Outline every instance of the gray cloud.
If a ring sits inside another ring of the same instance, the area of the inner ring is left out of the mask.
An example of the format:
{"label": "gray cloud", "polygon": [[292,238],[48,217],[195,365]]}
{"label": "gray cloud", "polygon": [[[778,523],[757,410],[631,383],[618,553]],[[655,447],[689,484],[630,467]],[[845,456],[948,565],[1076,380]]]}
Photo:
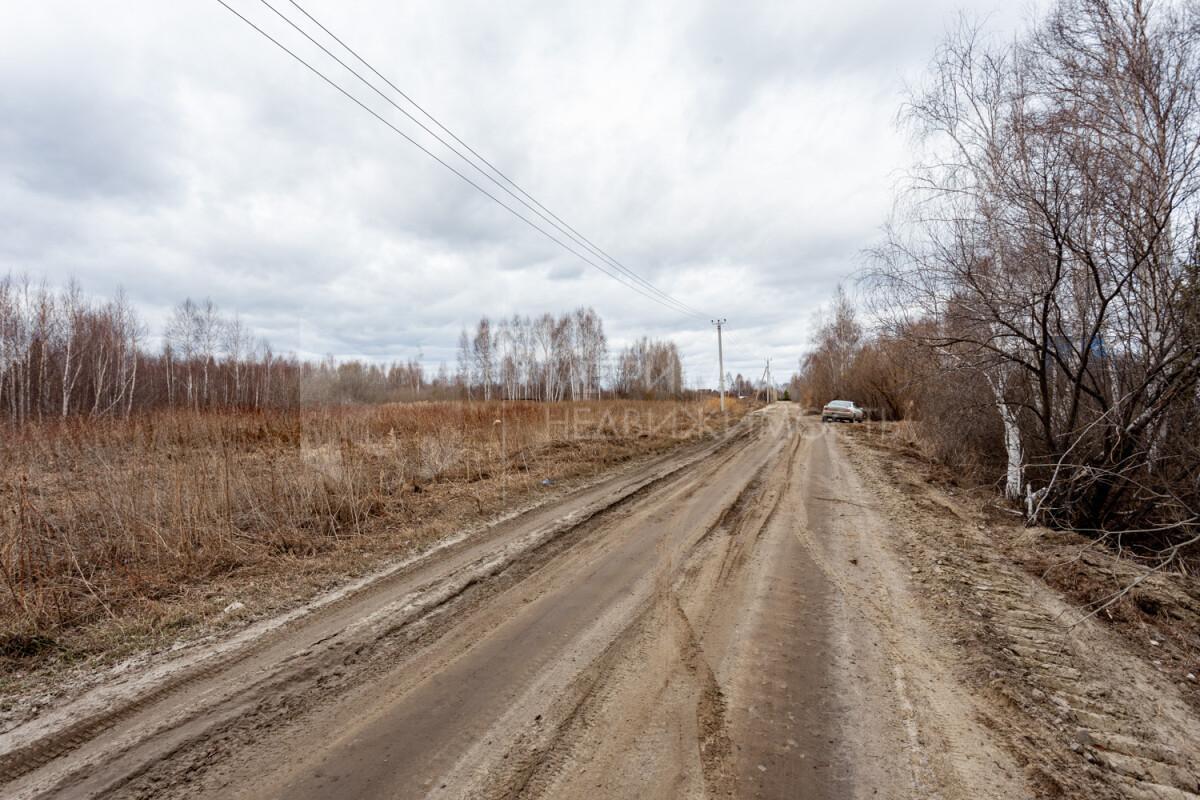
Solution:
{"label": "gray cloud", "polygon": [[[283,350],[385,359],[423,354],[429,361],[452,360],[457,331],[487,313],[495,317],[593,305],[616,345],[646,333],[678,340],[693,379],[715,383],[715,336],[705,320],[685,319],[643,299],[558,249],[411,147],[208,0],[181,5],[124,0],[100,6],[45,0],[11,16],[0,31],[0,269],[58,282],[76,275],[87,291],[106,296],[122,285],[157,334],[172,305],[186,296],[212,298]],[[903,80],[917,78],[957,7],[951,0],[909,5],[863,0],[834,6],[793,3],[566,3],[309,1],[305,6],[549,207],[627,265],[695,307],[730,318],[726,344],[730,371],[757,375],[770,356],[785,375],[804,348],[814,311],[852,271],[888,210],[895,171],[906,164],[904,136],[892,126]],[[327,62],[321,62],[370,104],[420,142],[436,147],[420,130]],[[292,44],[303,45],[257,2],[232,3]],[[997,11],[992,23],[1002,29],[1017,23],[1012,11]],[[995,0],[974,0],[976,13],[992,12]]]}

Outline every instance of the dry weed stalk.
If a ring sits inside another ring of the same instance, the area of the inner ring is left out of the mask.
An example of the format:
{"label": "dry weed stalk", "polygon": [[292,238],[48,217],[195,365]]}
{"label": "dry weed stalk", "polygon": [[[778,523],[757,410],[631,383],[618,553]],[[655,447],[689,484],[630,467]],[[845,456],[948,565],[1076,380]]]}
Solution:
{"label": "dry weed stalk", "polygon": [[30,642],[47,641],[61,633],[175,603],[190,589],[271,570],[292,569],[352,548],[391,552],[414,546],[426,526],[447,527],[500,510],[502,481],[510,502],[542,489],[543,478],[558,482],[624,459],[718,430],[720,418],[713,404],[633,401],[598,401],[587,403],[427,403],[254,412],[164,411],[129,419],[59,420],[14,430],[0,442],[0,581],[0,655],[24,655]]}

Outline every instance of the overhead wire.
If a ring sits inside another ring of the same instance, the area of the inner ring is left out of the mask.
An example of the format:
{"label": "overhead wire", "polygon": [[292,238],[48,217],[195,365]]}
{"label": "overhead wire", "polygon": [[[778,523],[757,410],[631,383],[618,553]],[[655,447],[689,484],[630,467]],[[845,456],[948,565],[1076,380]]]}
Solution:
{"label": "overhead wire", "polygon": [[[712,317],[662,291],[610,255],[548,208],[451,130],[415,100],[384,75],[360,54],[317,19],[295,0],[288,1],[322,31],[457,143],[540,210],[539,215],[561,230],[610,264],[657,294],[681,306],[699,317]],[[449,148],[455,150],[401,107],[395,106]],[[488,174],[475,163],[458,153],[464,159],[483,174]],[[499,181],[491,175],[487,176],[499,185]],[[521,199],[522,203],[534,210],[530,205]],[[260,0],[266,4],[274,10],[265,0]],[[313,41],[309,35],[301,31],[308,38]],[[335,60],[342,61],[331,55]],[[376,91],[375,87],[368,83]]]}
{"label": "overhead wire", "polygon": [[[501,200],[501,199],[406,133],[384,117],[340,84],[223,0],[215,1],[251,28],[312,72],[348,99],[459,178],[533,229],[568,252],[604,274],[641,295],[681,315],[697,317],[701,314],[642,280],[657,296],[636,283],[631,283],[628,276],[619,271],[615,273],[592,259]],[[504,187],[435,133],[385,95],[359,73],[333,54],[265,0],[259,0],[350,72],[449,149],[525,205],[530,206]],[[560,227],[564,236],[572,237]],[[542,219],[546,219],[546,214],[538,214]],[[529,208],[537,214],[536,209]]]}
{"label": "overhead wire", "polygon": [[680,314],[686,313],[679,309],[668,305],[657,298],[622,280],[619,275],[614,275],[509,206],[424,146],[398,128],[343,87],[260,27],[230,6],[223,0],[215,0],[257,32],[266,38],[379,121],[464,181],[541,234],[590,265],[626,286]]}

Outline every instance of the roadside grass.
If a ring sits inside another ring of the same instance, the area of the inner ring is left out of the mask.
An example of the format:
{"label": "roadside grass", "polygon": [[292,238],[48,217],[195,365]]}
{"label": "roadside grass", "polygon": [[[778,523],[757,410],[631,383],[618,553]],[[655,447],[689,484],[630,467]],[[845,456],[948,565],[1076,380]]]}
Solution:
{"label": "roadside grass", "polygon": [[220,413],[162,412],[128,420],[60,420],[4,432],[0,445],[0,695],[16,687],[30,669],[73,662],[115,659],[260,617],[428,545],[449,534],[578,483],[613,465],[716,434],[746,412],[736,403],[722,416],[715,401],[608,401],[558,403],[440,402],[308,409],[294,412]]}

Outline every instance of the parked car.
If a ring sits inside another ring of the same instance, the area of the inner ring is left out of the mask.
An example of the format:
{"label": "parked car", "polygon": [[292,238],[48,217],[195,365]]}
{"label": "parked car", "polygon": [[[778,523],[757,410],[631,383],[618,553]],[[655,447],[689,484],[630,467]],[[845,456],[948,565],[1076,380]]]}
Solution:
{"label": "parked car", "polygon": [[852,401],[835,400],[826,404],[822,410],[821,415],[822,422],[844,421],[849,422],[862,422],[866,416],[863,409],[855,405]]}

